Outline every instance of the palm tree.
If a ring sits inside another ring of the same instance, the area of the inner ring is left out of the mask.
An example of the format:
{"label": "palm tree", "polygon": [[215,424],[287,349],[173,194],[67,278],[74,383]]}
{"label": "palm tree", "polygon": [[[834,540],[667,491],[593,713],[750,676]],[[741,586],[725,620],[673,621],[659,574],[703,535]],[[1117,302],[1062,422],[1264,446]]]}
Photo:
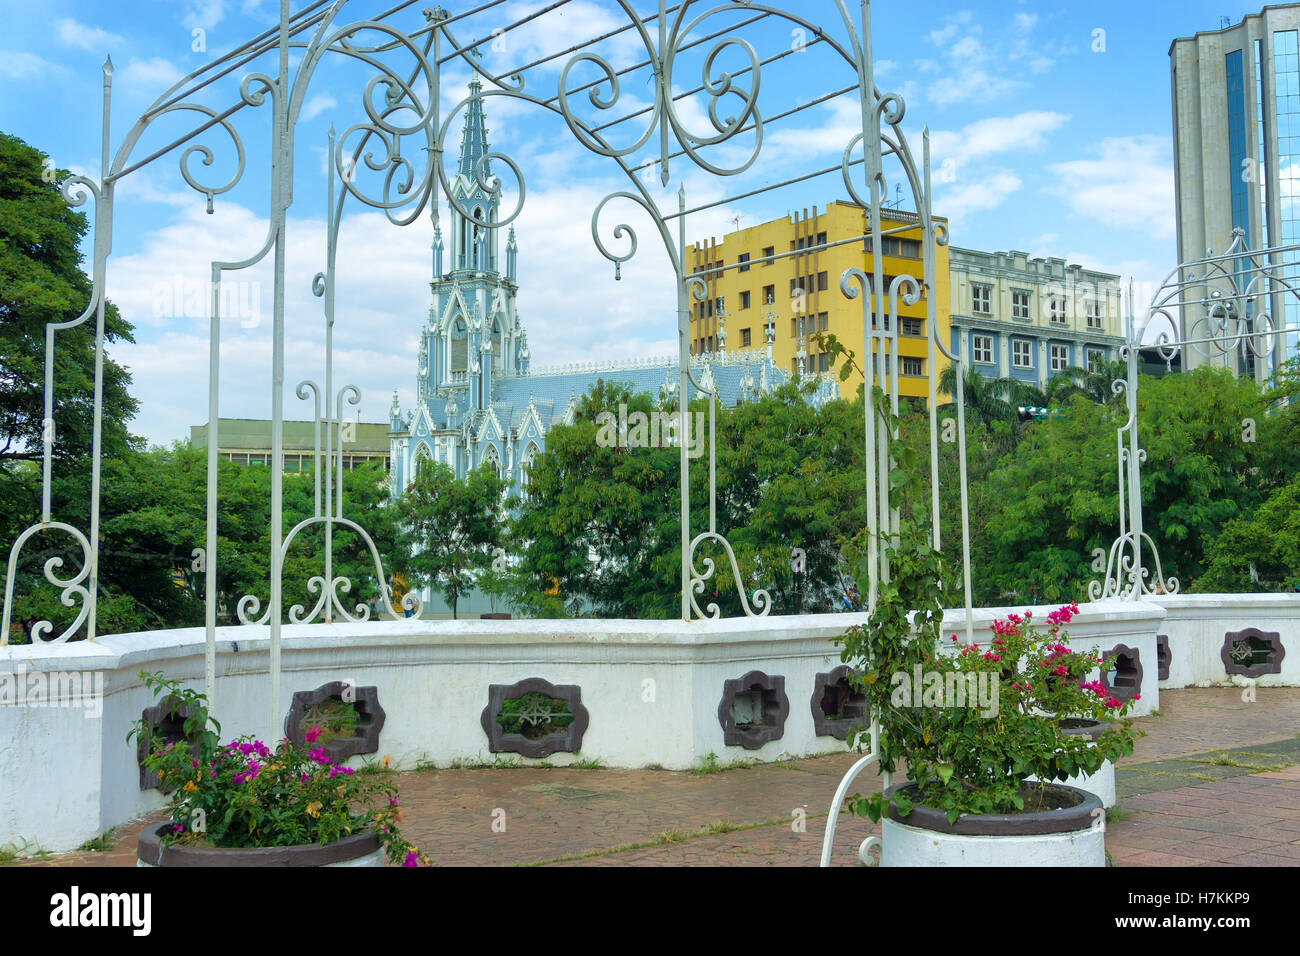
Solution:
{"label": "palm tree", "polygon": [[[988,425],[996,421],[1001,421],[1013,426],[1020,423],[1019,406],[1041,406],[1047,402],[1043,392],[1034,386],[1014,378],[1006,377],[994,379],[984,376],[972,369],[968,369],[964,376],[964,398],[968,419],[980,424]],[[953,366],[949,365],[941,372],[937,385],[938,392],[955,396],[956,373]]]}

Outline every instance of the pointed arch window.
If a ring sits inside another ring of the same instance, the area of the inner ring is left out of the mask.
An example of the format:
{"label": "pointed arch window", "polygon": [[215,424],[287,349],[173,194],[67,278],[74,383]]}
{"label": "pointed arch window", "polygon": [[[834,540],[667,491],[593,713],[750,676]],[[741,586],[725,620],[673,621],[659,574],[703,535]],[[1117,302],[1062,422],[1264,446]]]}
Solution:
{"label": "pointed arch window", "polygon": [[483,456],[483,461],[489,464],[494,470],[499,478],[502,476],[502,467],[498,451],[495,445],[488,445]]}
{"label": "pointed arch window", "polygon": [[523,497],[527,499],[531,472],[535,464],[538,455],[540,451],[535,442],[530,441],[521,459],[520,489]]}
{"label": "pointed arch window", "polygon": [[468,341],[467,328],[462,316],[458,316],[453,323],[450,338],[450,357],[451,363],[450,367],[452,372],[467,372],[468,360]]}
{"label": "pointed arch window", "polygon": [[492,362],[492,367],[494,371],[501,369],[503,364],[503,339],[500,319],[494,319],[492,324],[491,337],[492,353],[493,357]]}
{"label": "pointed arch window", "polygon": [[425,472],[430,466],[433,460],[432,456],[428,447],[425,443],[421,442],[417,447],[414,462],[414,466],[410,480],[412,482]]}
{"label": "pointed arch window", "polygon": [[483,225],[485,221],[483,208],[478,205],[473,209],[472,242],[471,250],[472,260],[472,268],[476,271],[485,271],[486,265],[484,251],[484,239],[485,229]]}

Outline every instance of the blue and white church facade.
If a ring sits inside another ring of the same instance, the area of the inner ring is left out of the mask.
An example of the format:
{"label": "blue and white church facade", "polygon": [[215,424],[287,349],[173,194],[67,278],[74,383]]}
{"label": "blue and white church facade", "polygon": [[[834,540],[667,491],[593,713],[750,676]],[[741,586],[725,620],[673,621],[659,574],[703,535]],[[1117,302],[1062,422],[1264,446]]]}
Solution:
{"label": "blue and white church facade", "polygon": [[[634,392],[674,399],[678,383],[678,358],[667,357],[530,369],[530,351],[517,306],[518,245],[513,226],[508,233],[502,262],[497,228],[499,191],[485,191],[479,184],[475,169],[489,151],[481,89],[478,80],[472,81],[457,173],[450,192],[471,218],[450,207],[449,243],[445,244],[435,209],[432,255],[432,299],[419,348],[416,407],[403,411],[395,391],[390,413],[391,490],[399,494],[414,478],[423,460],[446,463],[460,478],[486,461],[509,481],[513,491],[524,492],[532,461],[545,450],[547,433],[555,424],[572,422],[578,398],[599,380],[625,384]],[[787,380],[772,358],[773,325],[769,322],[766,348],[725,351],[725,330],[719,333],[720,351],[691,357],[693,376],[705,388],[717,388],[719,401],[729,406],[768,393]],[[830,375],[820,376],[813,399],[818,404],[839,395]],[[482,179],[493,182],[486,159]]]}

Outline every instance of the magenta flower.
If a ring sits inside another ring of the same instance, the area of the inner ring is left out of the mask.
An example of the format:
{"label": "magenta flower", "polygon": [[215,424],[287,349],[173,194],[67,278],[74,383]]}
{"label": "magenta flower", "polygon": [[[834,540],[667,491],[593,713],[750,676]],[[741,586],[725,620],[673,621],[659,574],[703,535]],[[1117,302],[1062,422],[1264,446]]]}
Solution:
{"label": "magenta flower", "polygon": [[419,860],[418,853],[413,850],[408,852],[402,865],[405,867],[417,867]]}
{"label": "magenta flower", "polygon": [[330,758],[326,756],[323,746],[313,749],[310,753],[310,758],[318,764],[325,765],[330,764]]}
{"label": "magenta flower", "polygon": [[320,728],[317,726],[312,726],[304,735],[305,742],[314,743],[320,735]]}

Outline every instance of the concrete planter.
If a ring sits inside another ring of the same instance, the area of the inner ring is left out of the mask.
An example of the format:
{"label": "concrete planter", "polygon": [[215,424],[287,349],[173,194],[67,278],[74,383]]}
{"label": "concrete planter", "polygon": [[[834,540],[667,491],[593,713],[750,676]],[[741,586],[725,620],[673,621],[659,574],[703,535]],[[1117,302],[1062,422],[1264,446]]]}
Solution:
{"label": "concrete planter", "polygon": [[[1104,818],[1100,799],[1095,795],[1070,786],[1051,784],[1054,789],[1076,795],[1078,802],[1071,807],[1035,813],[1015,814],[963,814],[951,825],[943,811],[916,805],[907,817],[900,817],[891,801],[889,814],[882,822],[881,866],[973,867],[981,866],[1105,867]],[[915,789],[916,783],[893,786],[885,794]]]}
{"label": "concrete planter", "polygon": [[[1095,795],[1101,800],[1103,808],[1112,808],[1117,801],[1114,764],[1107,759],[1094,775],[1076,775],[1056,781]],[[1080,719],[1073,719],[1077,726],[1063,727],[1063,732],[1068,735],[1085,735],[1095,742],[1110,725],[1101,721]],[[1036,777],[1030,776],[1026,781],[1031,782],[1037,781]]]}
{"label": "concrete planter", "polygon": [[137,866],[188,867],[383,867],[386,857],[377,835],[369,832],[357,834],[323,845],[313,844],[285,847],[253,848],[224,848],[173,846],[163,847],[158,837],[172,824],[168,823],[142,832],[138,841]]}

